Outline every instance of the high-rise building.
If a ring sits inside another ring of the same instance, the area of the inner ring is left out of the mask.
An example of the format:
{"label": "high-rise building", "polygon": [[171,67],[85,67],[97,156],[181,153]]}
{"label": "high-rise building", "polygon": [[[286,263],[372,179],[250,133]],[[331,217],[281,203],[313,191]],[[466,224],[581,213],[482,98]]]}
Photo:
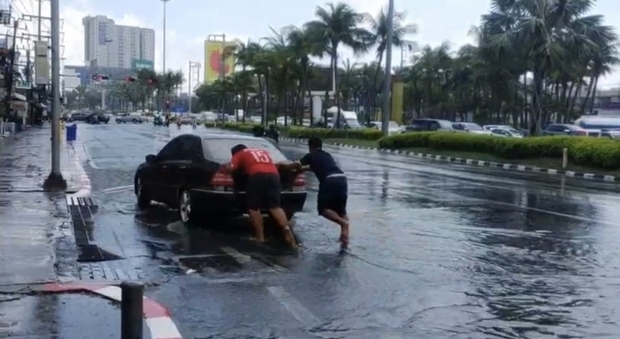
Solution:
{"label": "high-rise building", "polygon": [[85,65],[90,66],[95,65],[99,67],[130,68],[134,67],[137,60],[141,66],[146,62],[152,65],[154,61],[155,47],[155,34],[153,29],[128,26],[116,25],[113,19],[98,15],[99,16],[86,16],[83,20],[85,43],[84,47]]}

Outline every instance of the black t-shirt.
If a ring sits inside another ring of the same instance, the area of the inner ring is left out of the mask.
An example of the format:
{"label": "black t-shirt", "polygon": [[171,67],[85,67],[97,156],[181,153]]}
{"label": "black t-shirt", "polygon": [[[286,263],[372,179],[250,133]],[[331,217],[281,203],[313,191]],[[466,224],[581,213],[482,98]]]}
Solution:
{"label": "black t-shirt", "polygon": [[342,174],[344,173],[338,166],[333,158],[330,153],[320,150],[313,153],[309,153],[304,156],[299,162],[304,166],[310,166],[310,168],[315,174],[320,183],[321,182],[324,181],[327,176],[334,174]]}

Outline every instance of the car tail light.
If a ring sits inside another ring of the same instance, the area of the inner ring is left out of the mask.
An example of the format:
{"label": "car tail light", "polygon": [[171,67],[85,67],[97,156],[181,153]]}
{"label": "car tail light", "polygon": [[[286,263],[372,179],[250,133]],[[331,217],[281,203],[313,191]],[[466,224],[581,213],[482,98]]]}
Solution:
{"label": "car tail light", "polygon": [[292,190],[304,190],[305,188],[305,177],[303,173],[301,173],[297,175],[293,182],[292,188],[294,189]]}
{"label": "car tail light", "polygon": [[217,189],[229,189],[233,188],[234,184],[234,182],[233,178],[231,174],[223,170],[219,170],[219,171],[215,173],[211,181],[211,185],[215,187]]}

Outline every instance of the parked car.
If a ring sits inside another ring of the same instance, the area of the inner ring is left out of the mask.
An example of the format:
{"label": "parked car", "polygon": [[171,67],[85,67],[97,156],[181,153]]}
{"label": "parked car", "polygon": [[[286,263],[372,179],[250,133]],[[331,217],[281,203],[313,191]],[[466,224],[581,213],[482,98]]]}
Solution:
{"label": "parked car", "polygon": [[93,113],[89,112],[76,112],[78,113],[74,113],[67,117],[67,121],[69,122],[80,121],[84,121]]}
{"label": "parked car", "polygon": [[462,131],[470,133],[477,134],[491,135],[491,132],[482,128],[481,126],[475,123],[467,122],[458,122],[452,124],[453,128],[458,131]]}
{"label": "parked car", "polygon": [[454,131],[454,129],[451,122],[447,120],[439,119],[428,119],[422,118],[424,119],[414,119],[411,125],[405,126],[405,132],[418,131]]}
{"label": "parked car", "polygon": [[558,124],[552,123],[547,125],[543,133],[544,136],[561,135],[581,136],[585,136],[588,134],[586,130],[578,126],[570,124]]}
{"label": "parked car", "polygon": [[145,120],[143,116],[139,113],[123,113],[125,114],[118,115],[115,120],[118,123],[126,123],[130,122],[135,123],[141,123]]}
{"label": "parked car", "polygon": [[[193,134],[184,134],[174,138],[156,155],[146,155],[146,162],[140,165],[135,174],[134,185],[138,206],[145,209],[152,201],[163,203],[173,208],[178,208],[183,222],[202,219],[214,222],[246,213],[245,194],[246,176],[238,174],[231,175],[221,171],[221,165],[231,160],[230,148],[242,143],[251,148],[260,148],[268,151],[275,163],[289,161],[275,144],[263,138],[226,134],[208,134],[201,137]],[[281,204],[289,219],[303,208],[307,194],[303,175],[287,170],[281,170],[280,175],[282,185]]]}
{"label": "parked car", "polygon": [[[405,128],[394,121],[390,121],[389,124],[388,130],[390,135],[395,134],[399,134],[403,132],[404,132]],[[368,128],[372,128],[375,129],[382,130],[382,122],[380,121],[372,121],[364,125]]]}
{"label": "parked car", "polygon": [[523,135],[518,131],[513,131],[508,129],[498,128],[494,128],[489,130],[489,131],[493,136],[504,137],[523,138]]}
{"label": "parked car", "polygon": [[483,129],[490,131],[494,129],[500,129],[509,131],[510,133],[514,135],[519,134],[522,136],[526,136],[525,135],[523,132],[523,131],[518,130],[513,127],[506,125],[485,125],[484,124]]}
{"label": "parked car", "polygon": [[90,124],[98,124],[103,123],[108,124],[110,119],[111,118],[107,115],[102,113],[91,113],[84,121]]}

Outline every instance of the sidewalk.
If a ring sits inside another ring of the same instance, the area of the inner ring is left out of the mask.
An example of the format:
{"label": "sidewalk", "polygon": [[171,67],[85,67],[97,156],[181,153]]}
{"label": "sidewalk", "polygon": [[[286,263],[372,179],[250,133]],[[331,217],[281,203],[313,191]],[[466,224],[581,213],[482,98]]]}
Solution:
{"label": "sidewalk", "polygon": [[[0,140],[0,338],[61,338],[65,339],[120,338],[120,289],[113,287],[91,290],[62,281],[72,281],[76,270],[77,250],[65,192],[44,192],[42,185],[50,172],[51,162],[51,130],[49,126],[42,128],[34,128]],[[89,194],[90,183],[80,163],[77,150],[63,142],[61,146],[61,170],[70,190],[82,195]],[[165,309],[145,297],[145,309],[144,338],[180,338]],[[159,331],[165,335],[150,335]],[[167,332],[161,332],[161,327]]]}
{"label": "sidewalk", "polygon": [[[45,193],[42,188],[43,182],[50,173],[51,159],[50,127],[45,128],[35,128],[16,134],[9,139],[5,139],[0,146],[0,285],[31,284],[41,283],[58,280],[55,268],[57,261],[55,247],[65,238],[71,237],[71,224],[67,210],[64,193]],[[81,172],[65,147],[61,147],[62,169],[69,186],[78,187]]]}

